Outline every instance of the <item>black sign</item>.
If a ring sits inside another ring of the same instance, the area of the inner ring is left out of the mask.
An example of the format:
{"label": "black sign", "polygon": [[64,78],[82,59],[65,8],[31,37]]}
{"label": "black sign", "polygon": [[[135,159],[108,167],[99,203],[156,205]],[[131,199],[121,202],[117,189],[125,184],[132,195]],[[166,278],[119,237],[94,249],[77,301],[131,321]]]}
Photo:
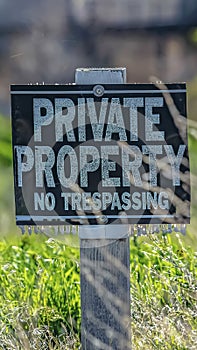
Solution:
{"label": "black sign", "polygon": [[108,85],[101,86],[83,85],[11,85],[14,171],[15,186],[16,218],[17,224],[34,225],[88,224],[153,223],[189,223],[190,190],[189,183],[189,164],[187,142],[186,111],[186,84],[130,84]]}

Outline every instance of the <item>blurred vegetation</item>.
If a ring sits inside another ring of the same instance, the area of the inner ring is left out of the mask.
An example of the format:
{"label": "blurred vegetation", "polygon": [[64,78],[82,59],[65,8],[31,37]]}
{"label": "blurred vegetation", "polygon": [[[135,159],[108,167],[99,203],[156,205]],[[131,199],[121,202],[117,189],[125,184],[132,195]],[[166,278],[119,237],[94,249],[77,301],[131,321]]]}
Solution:
{"label": "blurred vegetation", "polygon": [[9,118],[4,117],[0,115],[0,235],[5,235],[10,234],[16,232],[16,229],[14,221],[14,190],[13,180],[12,157],[11,134],[11,126]]}
{"label": "blurred vegetation", "polygon": [[197,77],[195,77],[194,80],[189,83],[187,87],[188,93],[188,113],[189,119],[193,120],[197,122]]}
{"label": "blurred vegetation", "polygon": [[190,30],[188,34],[190,41],[195,45],[197,45],[197,28],[194,28]]}
{"label": "blurred vegetation", "polygon": [[0,115],[0,165],[1,167],[5,166],[6,167],[11,166],[12,162],[12,157],[11,138],[11,129],[10,120]]}

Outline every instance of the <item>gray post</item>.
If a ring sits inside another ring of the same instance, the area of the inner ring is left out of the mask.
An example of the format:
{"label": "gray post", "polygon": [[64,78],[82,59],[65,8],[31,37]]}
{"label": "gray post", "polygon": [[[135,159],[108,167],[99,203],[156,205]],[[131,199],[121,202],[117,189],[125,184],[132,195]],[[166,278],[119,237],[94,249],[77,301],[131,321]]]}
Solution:
{"label": "gray post", "polygon": [[[131,350],[130,313],[130,266],[129,229],[129,225],[101,225],[99,226],[79,226],[80,246],[80,262],[81,284],[81,307],[82,317],[81,334],[82,350]],[[126,82],[126,68],[119,68],[117,69],[77,69],[75,80],[76,84],[120,84]]]}

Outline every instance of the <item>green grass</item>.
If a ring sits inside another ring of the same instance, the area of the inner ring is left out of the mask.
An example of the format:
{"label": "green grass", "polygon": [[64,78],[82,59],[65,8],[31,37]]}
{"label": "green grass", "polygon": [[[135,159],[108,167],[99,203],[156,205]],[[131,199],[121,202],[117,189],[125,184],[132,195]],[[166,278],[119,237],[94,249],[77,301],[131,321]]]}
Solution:
{"label": "green grass", "polygon": [[10,120],[0,115],[0,164],[5,166],[9,166],[12,164],[12,160],[11,141],[11,129]]}
{"label": "green grass", "polygon": [[[44,330],[50,333],[51,343],[62,341],[70,342],[75,334],[74,344],[78,343],[80,327],[80,297],[79,274],[79,251],[56,242],[52,238],[46,241],[46,237],[33,235],[33,237],[24,236],[19,238],[17,244],[12,244],[5,241],[0,242],[0,320],[2,332],[0,330],[0,349],[10,349],[1,345],[14,338],[18,347],[12,349],[33,349],[32,345],[35,341],[34,334],[39,337],[44,334]],[[42,339],[44,345],[48,339]],[[24,342],[29,345],[25,347]],[[48,349],[55,349],[55,346]]]}
{"label": "green grass", "polygon": [[134,240],[134,246],[131,250],[131,256],[135,257],[131,261],[131,289],[132,301],[131,305],[132,311],[132,326],[134,349],[175,349],[179,350],[188,349],[195,349],[197,340],[197,271],[197,254],[193,252],[190,247],[185,247],[179,236],[175,237],[169,235],[161,237],[155,236],[145,242]]}
{"label": "green grass", "polygon": [[[24,350],[33,349],[78,349],[80,333],[80,296],[79,273],[79,251],[50,239],[46,240],[45,236],[27,235],[18,237],[18,244],[2,241],[0,247],[0,349],[20,349]],[[131,239],[131,301],[133,349],[171,349],[176,350],[195,349],[197,338],[197,255],[190,246],[186,248],[181,237],[173,235],[145,237],[136,237]],[[12,347],[7,346],[12,343]]]}

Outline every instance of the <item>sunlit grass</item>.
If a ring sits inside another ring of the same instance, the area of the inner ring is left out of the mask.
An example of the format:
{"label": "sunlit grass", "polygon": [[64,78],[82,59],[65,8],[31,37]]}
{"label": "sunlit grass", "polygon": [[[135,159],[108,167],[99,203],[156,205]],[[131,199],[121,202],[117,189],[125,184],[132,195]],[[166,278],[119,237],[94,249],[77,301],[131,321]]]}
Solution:
{"label": "sunlit grass", "polygon": [[[79,338],[80,324],[80,297],[79,274],[79,262],[78,251],[56,242],[51,239],[47,240],[42,236],[38,237],[34,235],[33,237],[24,236],[19,239],[17,246],[3,240],[0,244],[0,320],[1,325],[0,338],[0,347],[7,342],[13,340],[18,347],[21,342],[25,342],[29,345],[21,349],[32,349],[36,341],[40,342],[42,337],[43,347],[47,339],[43,332],[50,334],[51,344],[53,343],[54,347],[44,347],[47,349],[56,349],[55,342],[60,345],[68,341],[77,344]],[[36,349],[43,349],[37,345]],[[14,349],[20,349],[19,347],[13,348]]]}
{"label": "sunlit grass", "polygon": [[188,247],[186,248],[179,236],[172,240],[175,235],[170,236],[158,237],[155,235],[144,243],[135,241],[133,255],[133,261],[131,258],[131,299],[133,341],[135,345],[134,349],[178,349],[195,349],[197,340],[197,271],[197,255]]}
{"label": "sunlit grass", "polygon": [[[43,236],[31,235],[19,236],[17,245],[10,242],[2,241],[0,245],[0,349],[78,349],[80,334],[80,296],[79,273],[79,250],[67,246],[52,239],[47,239]],[[176,350],[195,349],[197,338],[197,255],[191,247],[186,247],[179,235],[172,235],[131,238],[131,310],[133,349],[171,349]]]}

